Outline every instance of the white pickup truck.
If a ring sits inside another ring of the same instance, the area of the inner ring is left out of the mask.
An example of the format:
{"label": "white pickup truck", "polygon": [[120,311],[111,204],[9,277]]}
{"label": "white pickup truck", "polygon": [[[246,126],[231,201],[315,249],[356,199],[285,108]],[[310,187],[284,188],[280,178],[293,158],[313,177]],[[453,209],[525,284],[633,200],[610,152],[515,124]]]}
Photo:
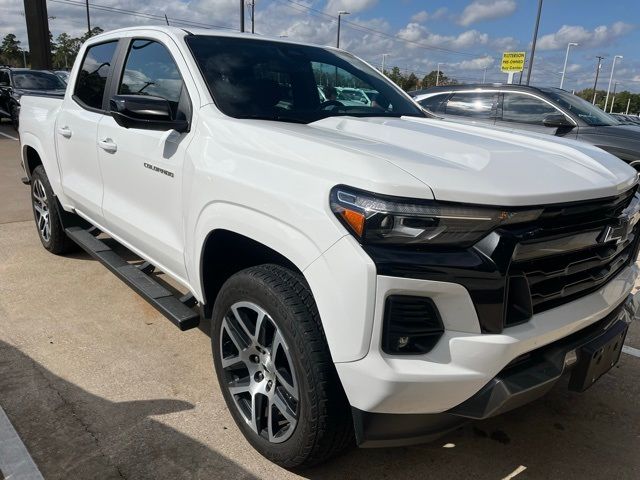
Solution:
{"label": "white pickup truck", "polygon": [[[225,400],[240,430],[259,452],[286,468],[319,463],[355,443],[364,446],[404,445],[428,440],[469,420],[485,418],[522,405],[544,394],[566,373],[572,390],[584,391],[617,362],[629,323],[636,315],[636,301],[630,294],[637,276],[639,200],[636,171],[606,152],[588,145],[450,123],[431,116],[371,66],[345,51],[262,37],[167,27],[121,29],[93,37],[82,47],[63,98],[24,95],[19,119],[25,182],[31,186],[34,216],[43,247],[59,255],[78,243],[183,330],[197,326],[200,318],[210,318],[214,365]],[[318,88],[352,86],[373,92],[371,105],[355,106],[320,97]],[[107,235],[137,255],[141,261],[125,261],[103,241]],[[184,287],[181,298],[150,273],[156,267]]]}

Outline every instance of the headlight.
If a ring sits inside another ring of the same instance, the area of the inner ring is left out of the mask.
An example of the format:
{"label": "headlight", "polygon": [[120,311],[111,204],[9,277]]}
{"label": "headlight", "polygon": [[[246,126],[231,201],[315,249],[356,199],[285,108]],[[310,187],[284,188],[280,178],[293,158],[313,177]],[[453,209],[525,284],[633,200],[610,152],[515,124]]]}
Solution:
{"label": "headlight", "polygon": [[378,195],[341,186],[332,188],[330,202],[332,211],[363,244],[416,244],[470,246],[499,226],[532,221],[540,216],[542,209],[518,209],[506,210],[495,207],[482,207],[471,205],[415,199],[408,199]]}

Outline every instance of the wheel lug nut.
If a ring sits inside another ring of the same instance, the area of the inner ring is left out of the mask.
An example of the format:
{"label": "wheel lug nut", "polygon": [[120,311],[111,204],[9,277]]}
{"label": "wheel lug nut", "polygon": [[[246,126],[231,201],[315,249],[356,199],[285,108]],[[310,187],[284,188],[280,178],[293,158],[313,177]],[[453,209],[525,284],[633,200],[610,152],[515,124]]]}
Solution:
{"label": "wheel lug nut", "polygon": [[255,363],[259,363],[259,359],[258,355],[254,355],[256,354],[249,356],[251,362]]}
{"label": "wheel lug nut", "polygon": [[260,371],[257,371],[254,376],[254,380],[257,382],[261,382],[264,378],[264,374]]}
{"label": "wheel lug nut", "polygon": [[270,380],[269,380],[266,386],[266,390],[268,391],[272,388],[273,382]]}

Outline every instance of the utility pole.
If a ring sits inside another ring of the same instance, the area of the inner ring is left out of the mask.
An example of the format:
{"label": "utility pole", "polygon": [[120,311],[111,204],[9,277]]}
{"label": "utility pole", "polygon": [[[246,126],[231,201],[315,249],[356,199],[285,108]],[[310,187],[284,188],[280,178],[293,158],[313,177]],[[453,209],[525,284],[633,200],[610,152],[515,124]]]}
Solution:
{"label": "utility pole", "polygon": [[340,49],[340,40],[341,20],[341,16],[350,14],[351,13],[346,11],[342,10],[338,12],[338,19],[337,32],[337,36],[336,47]]}
{"label": "utility pole", "polygon": [[383,53],[382,56],[382,62],[381,67],[383,75],[385,74],[385,61],[386,57],[390,55],[389,53]]}
{"label": "utility pole", "polygon": [[50,70],[52,69],[48,19],[46,0],[24,0],[24,7],[30,53],[30,58],[31,68],[36,69]]}
{"label": "utility pole", "polygon": [[539,0],[538,7],[537,15],[532,43],[531,55],[530,57],[527,76],[526,85],[529,85],[531,76],[536,46],[539,26],[541,15],[543,0]]}
{"label": "utility pole", "polygon": [[613,59],[612,68],[611,70],[609,82],[607,90],[606,98],[604,107],[604,111],[606,112],[610,90],[613,79],[614,72],[617,59],[621,59],[624,57],[621,55],[615,55]]}
{"label": "utility pole", "polygon": [[251,24],[251,33],[254,34],[255,32],[255,0],[250,0],[249,4],[250,8]]}
{"label": "utility pole", "polygon": [[569,42],[571,43],[568,43],[565,57],[561,80],[560,85],[560,90],[561,88],[562,90],[565,77],[567,66],[569,51],[571,46],[577,46],[580,44],[573,42]]}
{"label": "utility pole", "polygon": [[627,105],[625,114],[627,114],[628,116],[630,105],[631,97],[629,97]]}
{"label": "utility pole", "polygon": [[87,30],[88,36],[91,36],[90,14],[89,7],[89,0],[86,0],[86,10],[87,26]]}
{"label": "utility pole", "polygon": [[27,51],[23,50],[22,49],[23,59],[24,68],[27,68],[26,56],[26,52]]}
{"label": "utility pole", "polygon": [[245,30],[245,9],[244,0],[240,0],[240,32],[244,32]]}
{"label": "utility pole", "polygon": [[601,67],[601,61],[606,57],[600,56],[595,56],[598,60],[598,62],[596,70],[596,75],[594,85],[594,95],[592,103],[593,104],[595,105],[596,101],[597,91],[597,85],[599,74]]}

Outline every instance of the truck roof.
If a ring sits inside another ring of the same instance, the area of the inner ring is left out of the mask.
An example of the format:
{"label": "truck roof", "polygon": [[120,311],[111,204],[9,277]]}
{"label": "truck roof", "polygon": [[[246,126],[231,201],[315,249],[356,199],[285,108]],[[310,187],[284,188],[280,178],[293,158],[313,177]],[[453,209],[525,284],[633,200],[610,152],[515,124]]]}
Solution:
{"label": "truck roof", "polygon": [[230,29],[185,28],[172,26],[159,26],[143,26],[127,27],[119,29],[107,31],[92,37],[88,42],[94,43],[105,38],[110,38],[119,34],[134,32],[153,31],[163,32],[177,39],[190,35],[212,36],[251,39],[259,41],[273,41],[290,44],[320,47],[335,50],[342,50],[329,45],[320,45],[307,42],[302,42],[293,40],[286,38],[235,31]]}

